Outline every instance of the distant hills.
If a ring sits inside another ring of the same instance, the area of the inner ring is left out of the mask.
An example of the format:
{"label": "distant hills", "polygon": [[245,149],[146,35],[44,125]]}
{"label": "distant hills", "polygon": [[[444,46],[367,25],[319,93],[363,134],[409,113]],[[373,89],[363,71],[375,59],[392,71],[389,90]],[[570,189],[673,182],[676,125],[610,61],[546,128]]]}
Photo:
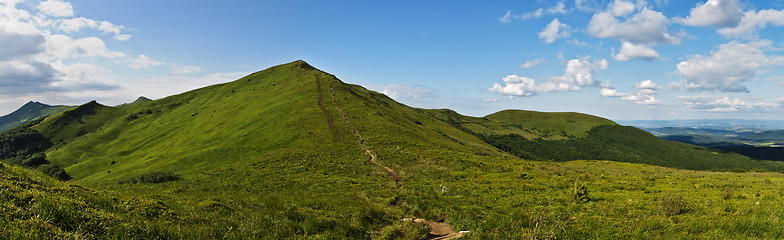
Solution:
{"label": "distant hills", "polygon": [[[35,162],[62,167],[75,184],[123,194],[158,199],[134,201],[147,205],[138,214],[123,200],[95,200],[117,202],[117,210],[104,203],[94,212],[118,212],[118,221],[130,221],[131,230],[144,231],[135,219],[158,223],[143,233],[156,238],[263,238],[276,239],[306,236],[317,238],[434,238],[432,229],[402,219],[422,218],[451,224],[454,230],[470,229],[489,238],[532,238],[520,232],[505,232],[509,229],[529,228],[531,218],[545,206],[557,205],[557,210],[575,209],[572,198],[589,201],[582,192],[570,193],[584,182],[606,178],[604,173],[594,172],[578,163],[576,170],[560,163],[581,160],[606,160],[695,170],[740,171],[784,169],[780,162],[758,161],[740,155],[664,140],[636,128],[621,126],[605,118],[578,113],[551,113],[517,110],[502,111],[483,117],[464,116],[448,109],[416,109],[397,102],[387,96],[343,81],[300,60],[259,71],[232,82],[205,87],[152,101],[141,98],[133,103],[111,107],[92,101],[3,133],[0,144],[12,159],[4,162]],[[585,223],[570,220],[572,238],[589,238],[594,228]],[[634,187],[637,194],[659,193],[661,188]],[[118,232],[105,229],[91,232],[97,239]],[[57,225],[62,231],[78,233],[79,228]],[[99,216],[85,216],[90,221],[102,221]],[[625,169],[642,167],[612,163]],[[644,174],[635,172],[633,183]],[[32,137],[39,142],[23,141]],[[647,184],[656,185],[655,177]],[[624,184],[613,191],[632,185]]]}
{"label": "distant hills", "polygon": [[0,116],[0,131],[7,130],[16,126],[24,124],[38,118],[47,116],[58,113],[64,111],[73,107],[74,106],[67,106],[61,105],[53,106],[45,104],[38,102],[30,101],[22,106],[17,110],[9,114],[4,116]]}
{"label": "distant hills", "polygon": [[618,121],[618,123],[624,125],[635,126],[644,129],[663,128],[667,127],[682,128],[691,128],[714,129],[744,131],[760,131],[784,129],[784,120],[750,119],[687,119],[685,120],[628,120]]}
{"label": "distant hills", "polygon": [[756,159],[784,161],[784,126],[778,125],[783,121],[773,120],[691,120],[687,121],[657,122],[636,121],[641,128],[663,139],[682,142],[700,146],[734,152]]}

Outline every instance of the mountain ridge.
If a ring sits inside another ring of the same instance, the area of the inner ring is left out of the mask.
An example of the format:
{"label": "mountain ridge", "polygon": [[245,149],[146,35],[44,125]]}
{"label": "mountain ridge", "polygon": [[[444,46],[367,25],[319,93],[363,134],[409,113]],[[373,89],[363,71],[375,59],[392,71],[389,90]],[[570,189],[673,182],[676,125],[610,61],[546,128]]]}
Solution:
{"label": "mountain ridge", "polygon": [[60,105],[49,105],[41,103],[37,101],[29,101],[15,111],[3,116],[0,116],[0,132],[32,121],[38,118],[44,117],[70,109],[72,106]]}
{"label": "mountain ridge", "polygon": [[[399,103],[385,95],[341,80],[302,61],[295,61],[250,74],[235,81],[213,85],[139,104],[111,107],[92,101],[49,117],[30,128],[53,144],[45,153],[46,160],[65,169],[74,184],[129,195],[155,198],[194,222],[175,220],[172,229],[188,229],[198,233],[213,233],[215,238],[294,238],[301,237],[346,238],[429,238],[428,222],[442,221],[457,230],[470,230],[489,238],[530,238],[529,232],[508,232],[509,228],[530,229],[530,220],[546,211],[577,211],[583,205],[574,205],[573,194],[589,209],[599,209],[597,204],[626,204],[607,197],[628,186],[622,184],[608,188],[591,186],[598,196],[595,203],[580,193],[565,193],[588,182],[603,181],[614,182],[590,171],[602,169],[602,174],[621,169],[654,169],[667,172],[676,170],[623,163],[566,158],[567,163],[549,162],[548,156],[529,150],[537,159],[502,148],[499,143],[512,143],[513,149],[530,143],[558,146],[576,141],[601,153],[593,156],[614,156],[630,162],[650,159],[651,151],[631,151],[643,145],[655,150],[676,150],[734,160],[731,166],[747,172],[757,163],[741,156],[698,149],[694,146],[667,142],[631,127],[623,127],[607,119],[578,113],[548,113],[518,110],[504,111],[483,117],[468,117],[448,109],[418,109]],[[578,228],[560,231],[572,238],[591,238],[591,223],[565,222]],[[623,179],[631,183],[638,182],[643,170]],[[679,163],[668,158],[643,163],[654,164]],[[638,191],[648,199],[661,191]],[[570,152],[565,148],[555,150],[556,158]],[[653,179],[633,191],[659,183]],[[670,166],[691,169],[683,164]]]}

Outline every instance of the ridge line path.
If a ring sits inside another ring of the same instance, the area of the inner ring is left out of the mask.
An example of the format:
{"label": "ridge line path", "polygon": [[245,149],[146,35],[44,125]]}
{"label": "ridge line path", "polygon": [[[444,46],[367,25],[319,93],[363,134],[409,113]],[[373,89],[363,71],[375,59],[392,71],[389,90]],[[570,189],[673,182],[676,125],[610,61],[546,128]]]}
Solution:
{"label": "ridge line path", "polygon": [[365,139],[356,129],[350,121],[347,115],[343,109],[338,106],[336,99],[336,92],[334,88],[332,83],[330,83],[330,89],[332,93],[332,103],[336,108],[342,115],[349,127],[352,131],[354,135],[358,138],[358,142],[360,146],[365,152],[365,153],[371,157],[370,161],[376,165],[381,167],[387,171],[395,181],[396,185],[399,189],[403,189],[401,184],[402,178],[398,172],[391,168],[384,165],[379,162],[377,157],[364,143]]}
{"label": "ridge line path", "polygon": [[[381,167],[387,171],[395,181],[396,185],[400,190],[404,190],[401,182],[403,177],[395,170],[380,163],[377,156],[364,144],[365,139],[353,125],[345,112],[338,104],[336,100],[336,92],[331,81],[329,86],[332,94],[332,102],[335,107],[342,115],[354,135],[358,138],[357,142],[366,154],[370,156],[370,161],[376,165]],[[428,234],[428,239],[433,240],[447,240],[461,238],[467,231],[456,232],[448,223],[428,220],[418,218],[405,218],[400,221],[409,221],[413,223],[424,223],[432,227]],[[326,77],[323,72],[322,76]]]}

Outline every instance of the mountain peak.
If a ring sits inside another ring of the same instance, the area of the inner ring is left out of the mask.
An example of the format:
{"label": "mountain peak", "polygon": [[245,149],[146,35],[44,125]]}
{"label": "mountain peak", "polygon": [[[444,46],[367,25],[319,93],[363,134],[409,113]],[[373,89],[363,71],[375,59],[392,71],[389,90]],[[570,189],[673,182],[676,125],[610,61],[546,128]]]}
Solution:
{"label": "mountain peak", "polygon": [[143,96],[141,96],[137,98],[133,103],[141,103],[153,101],[153,100]]}
{"label": "mountain peak", "polygon": [[48,106],[46,107],[50,106],[45,104],[44,104],[37,101],[30,101],[28,102],[22,106],[22,108],[29,107]]}
{"label": "mountain peak", "polygon": [[311,69],[315,69],[315,68],[303,60],[297,60],[291,63],[291,64],[295,66],[299,66],[300,68]]}

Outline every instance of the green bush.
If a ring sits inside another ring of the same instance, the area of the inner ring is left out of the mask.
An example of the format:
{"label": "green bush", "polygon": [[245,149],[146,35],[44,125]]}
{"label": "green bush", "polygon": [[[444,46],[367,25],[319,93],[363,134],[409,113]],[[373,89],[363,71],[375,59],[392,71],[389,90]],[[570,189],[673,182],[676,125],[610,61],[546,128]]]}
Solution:
{"label": "green bush", "polygon": [[180,179],[179,175],[169,172],[152,172],[154,173],[143,174],[130,179],[121,181],[120,183],[160,183],[178,180]]}
{"label": "green bush", "polygon": [[685,213],[689,211],[689,207],[687,205],[686,201],[679,195],[665,195],[661,200],[662,213],[668,217],[678,215]]}

